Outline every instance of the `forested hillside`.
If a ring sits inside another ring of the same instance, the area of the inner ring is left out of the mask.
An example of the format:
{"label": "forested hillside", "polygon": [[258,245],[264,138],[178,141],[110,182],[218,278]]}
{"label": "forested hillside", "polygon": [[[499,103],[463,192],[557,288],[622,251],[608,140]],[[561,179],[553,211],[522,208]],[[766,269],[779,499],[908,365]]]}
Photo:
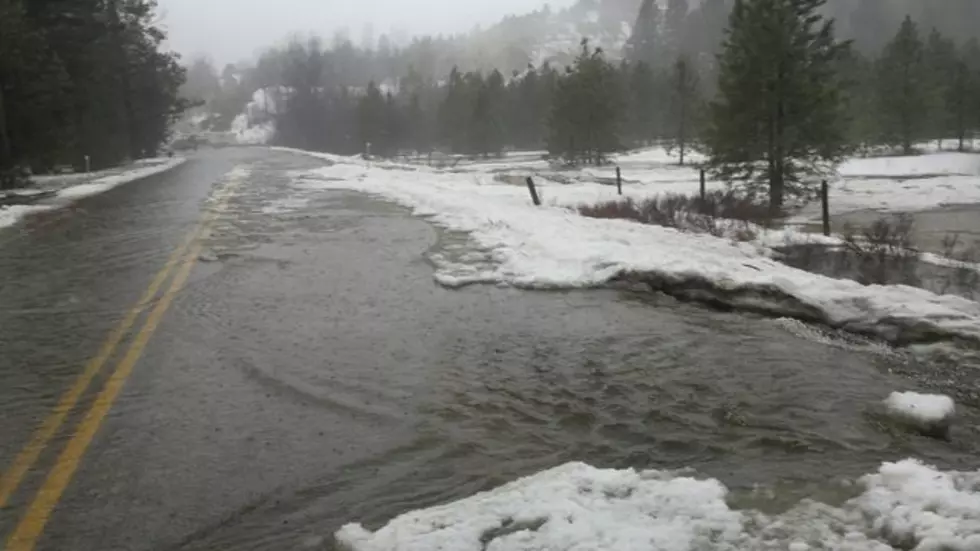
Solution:
{"label": "forested hillside", "polygon": [[64,164],[85,167],[87,157],[92,168],[111,166],[127,159],[154,154],[166,138],[171,121],[180,114],[185,104],[177,95],[185,74],[175,55],[161,50],[164,34],[155,25],[154,0],[4,0],[0,1],[0,170],[8,183],[25,168],[37,172]]}

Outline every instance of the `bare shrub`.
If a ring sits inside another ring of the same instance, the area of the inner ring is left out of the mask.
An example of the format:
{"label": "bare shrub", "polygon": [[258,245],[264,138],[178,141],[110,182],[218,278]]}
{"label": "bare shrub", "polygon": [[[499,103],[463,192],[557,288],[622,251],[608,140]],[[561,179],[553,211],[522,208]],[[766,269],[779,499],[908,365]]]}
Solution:
{"label": "bare shrub", "polygon": [[593,205],[584,205],[578,208],[582,215],[595,218],[614,218],[630,220],[646,224],[657,225],[697,233],[704,233],[719,237],[729,236],[736,240],[747,241],[755,239],[756,235],[753,225],[768,225],[770,221],[768,207],[731,191],[725,192],[718,191],[708,194],[703,202],[697,197],[675,194],[666,194],[638,202],[630,198]]}
{"label": "bare shrub", "polygon": [[904,214],[896,217],[881,217],[869,226],[859,231],[849,225],[845,225],[842,232],[845,248],[850,254],[841,257],[841,261],[849,263],[857,272],[857,281],[865,285],[884,285],[897,283],[920,286],[918,274],[919,253],[912,248],[912,235],[915,225],[911,216]]}
{"label": "bare shrub", "polygon": [[946,294],[955,289],[961,294],[969,294],[971,298],[975,298],[980,287],[980,273],[977,269],[977,264],[980,259],[980,246],[976,242],[970,246],[962,246],[960,232],[947,234],[942,241],[942,253],[944,257],[953,261],[954,265],[939,278],[938,287],[939,294]]}

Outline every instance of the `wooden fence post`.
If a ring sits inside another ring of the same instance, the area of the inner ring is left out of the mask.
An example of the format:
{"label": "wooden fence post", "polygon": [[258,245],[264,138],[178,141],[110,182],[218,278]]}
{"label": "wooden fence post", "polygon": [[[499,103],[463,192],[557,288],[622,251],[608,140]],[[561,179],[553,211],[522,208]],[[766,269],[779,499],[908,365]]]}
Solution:
{"label": "wooden fence post", "polygon": [[620,166],[616,168],[616,173],[617,187],[618,195],[622,196],[622,179]]}
{"label": "wooden fence post", "polygon": [[540,200],[535,187],[532,177],[527,177],[526,181],[532,200],[535,206],[540,206],[541,204]]}
{"label": "wooden fence post", "polygon": [[823,234],[826,236],[830,236],[831,229],[830,226],[829,203],[829,193],[827,180],[823,180],[821,184],[822,221],[823,229]]}
{"label": "wooden fence post", "polygon": [[706,201],[706,175],[705,171],[702,167],[700,170],[700,200],[702,208]]}

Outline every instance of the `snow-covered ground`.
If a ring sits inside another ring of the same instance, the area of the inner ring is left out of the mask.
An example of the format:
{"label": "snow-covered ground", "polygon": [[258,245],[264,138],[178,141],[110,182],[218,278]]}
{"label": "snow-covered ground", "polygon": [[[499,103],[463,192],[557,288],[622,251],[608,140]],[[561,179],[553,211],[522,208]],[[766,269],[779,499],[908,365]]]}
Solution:
{"label": "snow-covered ground", "polygon": [[[794,269],[770,258],[772,250],[764,245],[771,235],[749,244],[621,220],[590,219],[579,215],[572,207],[615,197],[615,187],[588,183],[557,184],[543,177],[538,181],[545,206],[535,209],[522,182],[500,178],[499,172],[448,170],[314,154],[335,164],[296,174],[299,189],[344,189],[373,193],[407,206],[438,224],[471,235],[471,251],[449,251],[434,259],[438,265],[436,280],[449,287],[477,283],[495,283],[530,288],[567,288],[599,286],[619,277],[634,278],[686,298],[724,302],[732,306],[824,323],[829,326],[880,337],[894,343],[924,342],[939,334],[980,342],[980,303],[953,296],[939,296],[924,290],[903,286],[864,286],[852,281],[835,279]],[[651,186],[636,185],[636,193],[650,193]],[[787,239],[784,232],[776,240]]]}
{"label": "snow-covered ground", "polygon": [[34,213],[57,208],[68,202],[103,193],[120,185],[128,183],[170,170],[186,162],[186,158],[175,157],[173,158],[155,158],[138,160],[130,166],[89,173],[34,177],[32,181],[35,187],[0,192],[4,195],[28,196],[42,194],[51,196],[51,202],[46,204],[0,206],[0,228],[8,227],[15,224],[24,217]]}
{"label": "snow-covered ground", "polygon": [[[875,210],[883,212],[913,212],[931,209],[953,204],[980,203],[980,153],[951,153],[947,152],[904,157],[853,158],[839,166],[840,179],[831,186],[829,202],[832,215],[862,210]],[[797,219],[812,219],[819,216],[819,205],[813,205],[802,213]]]}
{"label": "snow-covered ground", "polygon": [[[830,187],[830,207],[832,215],[862,210],[878,210],[884,212],[912,212],[936,208],[949,204],[980,203],[980,153],[935,152],[916,156],[850,158],[840,165]],[[697,194],[699,190],[699,170],[694,166],[678,166],[678,151],[668,152],[662,148],[650,148],[613,157],[612,164],[599,168],[589,167],[572,171],[556,170],[543,160],[532,158],[526,154],[517,154],[518,161],[492,160],[463,165],[456,168],[463,172],[530,173],[543,177],[558,176],[565,181],[593,182],[598,181],[610,182],[616,177],[616,166],[621,169],[625,195],[640,198],[664,193]],[[793,221],[804,221],[819,218],[819,204],[813,203],[795,217]],[[709,191],[725,189],[725,183],[709,177],[705,185]],[[690,163],[695,164],[703,160],[703,156],[692,151],[687,156]]]}
{"label": "snow-covered ground", "polygon": [[784,513],[772,516],[758,511],[732,508],[726,501],[728,489],[718,480],[696,478],[687,473],[598,469],[582,463],[570,463],[452,503],[399,516],[374,533],[355,523],[342,527],[335,536],[342,549],[353,551],[510,551],[609,550],[704,551],[777,550],[891,551],[897,549],[966,551],[980,549],[980,472],[944,472],[911,459],[883,464],[878,471],[863,477],[853,485],[855,495],[837,507],[806,499]]}

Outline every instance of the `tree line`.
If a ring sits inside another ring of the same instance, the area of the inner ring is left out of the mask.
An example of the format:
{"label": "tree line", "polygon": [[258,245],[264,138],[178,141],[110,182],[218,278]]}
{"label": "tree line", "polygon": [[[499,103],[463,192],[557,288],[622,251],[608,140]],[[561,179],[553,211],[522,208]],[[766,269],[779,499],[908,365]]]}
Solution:
{"label": "tree line", "polygon": [[412,70],[398,81],[370,82],[363,89],[334,84],[323,61],[327,53],[317,40],[294,44],[285,53],[282,91],[283,110],[275,116],[278,144],[345,154],[369,153],[383,157],[409,151],[423,154],[439,150],[458,154],[492,156],[509,149],[546,150],[571,162],[601,163],[610,152],[666,140],[687,147],[696,136],[695,122],[703,108],[696,71],[683,58],[665,70],[656,70],[643,62],[609,62],[602,51],[583,40],[579,55],[562,71],[547,63],[505,76],[499,71],[465,73],[455,68],[439,82]]}
{"label": "tree line", "polygon": [[155,0],[0,0],[0,174],[9,186],[19,179],[22,171],[44,172],[62,164],[97,169],[155,153],[167,137],[170,125],[187,105],[177,94],[185,74],[175,54],[161,50],[165,34],[154,24]]}

